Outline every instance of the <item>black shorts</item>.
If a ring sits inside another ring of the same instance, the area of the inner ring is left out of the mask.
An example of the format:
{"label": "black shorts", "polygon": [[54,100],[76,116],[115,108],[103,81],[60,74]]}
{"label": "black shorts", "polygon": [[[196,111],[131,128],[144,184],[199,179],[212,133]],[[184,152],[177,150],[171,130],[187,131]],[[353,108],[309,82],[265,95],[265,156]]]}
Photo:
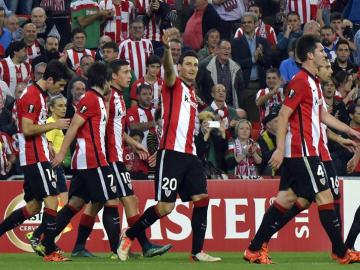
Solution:
{"label": "black shorts", "polygon": [[207,182],[200,162],[197,156],[169,150],[159,150],[157,156],[155,182],[155,198],[157,201],[170,202],[175,202],[178,194],[183,201],[191,201],[191,196],[204,193],[207,194]]}
{"label": "black shorts", "polygon": [[323,162],[325,169],[329,182],[329,186],[331,190],[334,200],[339,200],[341,197],[339,187],[339,182],[337,173],[333,163],[331,159],[330,161],[325,161]]}
{"label": "black shorts", "polygon": [[66,178],[64,170],[62,166],[60,166],[54,169],[54,170],[56,174],[57,181],[57,185],[59,193],[63,193],[68,191],[68,189],[66,183]]}
{"label": "black shorts", "polygon": [[120,197],[124,197],[134,195],[131,178],[130,174],[123,163],[121,162],[114,162],[110,164],[110,165],[114,173],[118,190],[118,192]]}
{"label": "black shorts", "polygon": [[320,159],[316,155],[311,157],[289,158],[284,158],[282,166],[280,184],[279,190],[286,190],[290,187],[298,197],[302,197],[312,201],[315,199],[316,194],[329,188],[328,180],[324,166]]}
{"label": "black shorts", "polygon": [[34,164],[23,166],[22,168],[24,175],[24,182],[23,186],[24,192],[24,201],[28,202],[34,199],[41,201],[45,198],[49,196],[54,196],[58,195],[58,191],[55,173],[51,166],[50,162],[39,162]]}
{"label": "black shorts", "polygon": [[119,197],[118,193],[117,188],[116,180],[110,166],[101,167],[90,169],[78,170],[74,170],[69,190],[69,199],[73,196],[80,197],[87,203],[90,201],[94,203],[103,203],[109,200],[115,199]]}

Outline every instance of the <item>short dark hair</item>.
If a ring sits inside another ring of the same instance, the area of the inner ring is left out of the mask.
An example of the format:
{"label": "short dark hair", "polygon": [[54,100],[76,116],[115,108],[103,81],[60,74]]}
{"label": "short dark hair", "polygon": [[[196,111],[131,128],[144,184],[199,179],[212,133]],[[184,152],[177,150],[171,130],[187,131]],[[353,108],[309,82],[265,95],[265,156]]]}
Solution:
{"label": "short dark hair", "polygon": [[347,45],[350,50],[350,46],[348,41],[343,39],[339,39],[339,40],[336,45],[336,50],[338,50],[339,46],[342,45]]}
{"label": "short dark hair", "polygon": [[82,65],[83,58],[84,59],[89,58],[93,58],[92,55],[86,54],[82,55],[82,57],[80,59],[80,65]]}
{"label": "short dark hair", "polygon": [[137,129],[131,129],[130,132],[129,136],[131,137],[138,136],[142,139],[144,138],[144,133],[141,131]]}
{"label": "short dark hair", "polygon": [[51,77],[54,81],[54,83],[61,80],[65,80],[67,81],[71,79],[71,74],[66,66],[58,60],[54,59],[47,63],[46,68],[43,75],[43,79],[46,80]]}
{"label": "short dark hair", "polygon": [[289,16],[297,16],[300,20],[300,16],[299,13],[295,12],[296,11],[292,11],[288,13],[286,17],[288,20]]}
{"label": "short dark hair", "polygon": [[253,2],[249,5],[248,10],[249,11],[251,7],[257,7],[259,10],[260,14],[262,14],[262,9],[259,5],[254,2]]}
{"label": "short dark hair", "polygon": [[334,34],[335,32],[335,30],[333,29],[334,28],[329,25],[326,25],[322,27],[320,31],[323,30],[331,30]]}
{"label": "short dark hair", "polygon": [[191,50],[187,51],[181,54],[181,55],[178,62],[181,66],[182,65],[185,57],[196,57],[194,58],[198,59],[198,57],[195,51]]}
{"label": "short dark hair", "polygon": [[337,87],[338,87],[342,84],[345,83],[348,79],[348,78],[351,74],[350,75],[347,71],[341,70],[339,71],[334,74],[333,75],[333,80],[336,86]]}
{"label": "short dark hair", "polygon": [[203,40],[207,41],[210,35],[211,34],[216,32],[220,34],[219,30],[215,28],[212,28],[208,30],[205,36],[205,39]]}
{"label": "short dark hair", "polygon": [[316,36],[312,35],[304,35],[298,39],[296,46],[296,54],[298,58],[299,58],[301,62],[305,62],[307,59],[307,54],[310,53],[314,53],[314,52],[316,48],[316,43],[321,43],[319,39]]}
{"label": "short dark hair", "polygon": [[15,52],[17,52],[27,47],[26,42],[25,44],[24,40],[19,40],[21,41],[17,41],[10,43],[9,47],[7,49],[6,54],[10,56],[10,58],[13,58],[15,54]]}
{"label": "short dark hair", "polygon": [[136,89],[136,94],[139,95],[141,94],[142,90],[146,89],[152,91],[152,89],[150,85],[146,84],[140,84]]}
{"label": "short dark hair", "polygon": [[109,68],[110,68],[112,73],[116,73],[120,70],[122,66],[126,66],[130,64],[125,60],[123,59],[116,59],[118,60],[111,61],[109,64]]}
{"label": "short dark hair", "polygon": [[144,22],[140,17],[136,17],[133,21],[130,22],[130,28],[133,24],[138,23],[142,23],[144,26]]}
{"label": "short dark hair", "polygon": [[71,33],[71,40],[73,40],[73,39],[76,34],[82,33],[86,36],[84,37],[87,37],[87,35],[85,31],[81,28],[79,27],[75,28],[74,28]]}
{"label": "short dark hair", "polygon": [[146,61],[146,67],[147,67],[152,64],[161,64],[159,65],[163,64],[161,62],[160,56],[159,58],[158,56],[154,54],[150,56],[149,57]]}
{"label": "short dark hair", "polygon": [[266,75],[269,73],[274,73],[280,78],[281,77],[279,69],[272,67],[266,70]]}
{"label": "short dark hair", "polygon": [[330,22],[337,20],[342,20],[343,18],[342,19],[342,14],[338,12],[332,12],[330,15]]}
{"label": "short dark hair", "polygon": [[119,52],[119,48],[117,44],[113,41],[111,41],[106,43],[105,43],[103,47],[103,49],[113,49],[115,53],[116,52]]}
{"label": "short dark hair", "polygon": [[101,62],[94,62],[96,63],[92,64],[88,70],[87,74],[89,86],[94,86],[98,87],[103,88],[107,82],[111,80],[111,73],[108,68],[107,65]]}

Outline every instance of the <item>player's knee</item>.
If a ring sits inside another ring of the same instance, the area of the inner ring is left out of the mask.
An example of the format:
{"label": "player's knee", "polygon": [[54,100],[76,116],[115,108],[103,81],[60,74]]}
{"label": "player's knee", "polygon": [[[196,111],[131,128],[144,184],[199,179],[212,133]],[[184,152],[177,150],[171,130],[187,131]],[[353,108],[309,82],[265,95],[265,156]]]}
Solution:
{"label": "player's knee", "polygon": [[158,213],[162,216],[165,216],[171,213],[175,207],[175,203],[169,203],[159,202],[157,206]]}
{"label": "player's knee", "polygon": [[41,202],[36,201],[32,201],[28,203],[27,202],[26,208],[28,212],[32,215],[34,215],[40,212],[41,210],[41,206],[42,206]]}
{"label": "player's knee", "polygon": [[334,199],[333,200],[333,196],[330,190],[331,189],[327,189],[327,190],[319,192],[316,196],[316,201],[317,205],[322,205],[326,204],[333,203]]}
{"label": "player's knee", "polygon": [[68,202],[68,203],[70,206],[78,211],[80,211],[84,205],[85,203],[86,202],[82,199],[78,197],[72,196],[74,197],[71,197],[69,201]]}
{"label": "player's knee", "polygon": [[296,202],[296,203],[299,207],[300,208],[302,209],[306,209],[310,207],[311,203],[310,201],[304,198],[298,198]]}
{"label": "player's knee", "polygon": [[277,199],[276,197],[276,202],[284,208],[289,209],[291,208],[294,203],[295,203],[297,198],[296,196],[292,191],[288,190],[289,191],[280,191],[278,194]]}
{"label": "player's knee", "polygon": [[128,196],[120,198],[121,203],[125,206],[133,206],[137,207],[138,204],[138,200],[137,196],[133,195],[129,196]]}

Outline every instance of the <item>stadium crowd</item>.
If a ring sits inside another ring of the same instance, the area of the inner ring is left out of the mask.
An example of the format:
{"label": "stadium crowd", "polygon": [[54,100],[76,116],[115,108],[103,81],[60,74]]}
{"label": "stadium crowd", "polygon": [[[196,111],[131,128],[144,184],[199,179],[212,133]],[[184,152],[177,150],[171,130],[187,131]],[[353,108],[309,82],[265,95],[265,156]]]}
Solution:
{"label": "stadium crowd", "polygon": [[[109,63],[118,58],[129,61],[131,68],[131,84],[124,92],[126,110],[126,126],[129,136],[144,146],[151,155],[157,151],[162,130],[161,107],[161,90],[164,83],[164,69],[162,62],[164,50],[161,40],[164,29],[173,28],[169,44],[175,67],[182,52],[196,50],[199,60],[199,71],[196,78],[197,101],[199,105],[196,138],[197,154],[201,160],[208,178],[213,179],[241,178],[246,179],[257,179],[278,175],[267,163],[276,147],[277,115],[285,96],[287,83],[300,69],[300,62],[294,53],[297,38],[307,34],[318,35],[324,47],[330,64],[319,71],[326,107],[330,113],[360,132],[360,99],[359,82],[360,68],[360,2],[353,0],[321,0],[317,1],[301,0],[196,0],[192,1],[126,0],[87,0],[67,1],[33,0],[22,1],[6,0],[0,3],[0,179],[6,180],[13,175],[23,174],[19,165],[18,151],[16,101],[28,85],[42,78],[47,63],[55,58],[67,66],[73,77],[64,88],[62,96],[48,97],[48,122],[55,121],[60,118],[72,118],[80,101],[88,86],[88,69],[95,62]],[[347,135],[333,132],[328,145],[339,175],[360,175],[360,151],[351,152],[343,145]],[[133,179],[150,179],[154,177],[154,164],[140,158],[131,147],[125,147],[123,154],[125,164]],[[47,139],[56,153],[60,148],[66,131],[56,129],[47,133]],[[73,145],[57,175],[71,174],[70,160],[75,147]],[[331,71],[332,77],[326,76]]]}

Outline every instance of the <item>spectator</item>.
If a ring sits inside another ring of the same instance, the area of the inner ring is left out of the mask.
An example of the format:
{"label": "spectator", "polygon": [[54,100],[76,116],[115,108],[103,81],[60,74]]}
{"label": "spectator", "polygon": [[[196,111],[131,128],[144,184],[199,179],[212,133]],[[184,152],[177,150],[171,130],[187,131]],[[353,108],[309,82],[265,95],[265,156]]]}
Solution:
{"label": "spectator", "polygon": [[295,58],[295,52],[296,42],[294,42],[290,45],[289,50],[288,54],[290,56],[289,57],[281,62],[279,70],[280,70],[281,78],[285,83],[289,82],[292,78],[293,76],[297,74],[300,69],[300,63],[297,62]]}
{"label": "spectator", "polygon": [[336,82],[337,93],[336,94],[338,98],[342,100],[342,101],[346,106],[350,103],[352,103],[355,98],[358,94],[358,90],[355,86],[353,89],[353,76],[345,71],[339,71],[333,75]]}
{"label": "spectator", "polygon": [[12,120],[12,114],[10,110],[5,107],[5,99],[6,97],[2,95],[0,95],[0,132],[4,132],[11,136],[16,133],[17,129],[14,122]]}
{"label": "spectator", "polygon": [[288,0],[286,4],[286,13],[291,14],[289,13],[294,13],[296,12],[298,14],[300,22],[300,24],[305,24],[309,21],[310,21],[312,17],[311,10],[311,0]]}
{"label": "spectator", "polygon": [[336,58],[334,62],[332,64],[332,69],[334,73],[338,73],[337,72],[342,70],[354,75],[358,73],[358,66],[354,64],[350,61],[350,47],[348,41],[344,40],[339,40],[336,47]]}
{"label": "spectator", "polygon": [[144,84],[150,85],[152,90],[152,97],[151,106],[156,109],[160,106],[161,96],[161,89],[163,84],[163,80],[158,77],[160,71],[161,65],[161,59],[155,55],[151,55],[146,62],[147,72],[144,77],[141,78],[134,82],[130,89],[131,106],[138,105],[137,94],[136,92],[138,87]]}
{"label": "spectator", "polygon": [[52,36],[57,37],[60,42],[61,37],[56,25],[48,20],[47,19],[46,13],[44,9],[40,7],[36,7],[32,10],[30,19],[31,20],[27,21],[32,23],[36,26],[37,34],[37,38],[40,44],[43,46],[47,37]]}
{"label": "spectator", "polygon": [[[175,74],[178,75],[177,64],[181,55],[183,51],[183,46],[182,42],[178,39],[171,39],[169,45],[171,53],[173,59],[174,67]],[[164,68],[165,67],[161,66],[160,74],[160,78],[163,79],[164,79]]]}
{"label": "spectator", "polygon": [[[272,26],[264,23],[261,18],[262,18],[262,10],[260,6],[256,4],[251,4],[249,7],[249,12],[251,12],[255,13],[258,17],[258,26],[257,26],[255,31],[257,36],[264,37],[262,38],[266,39],[273,49],[276,49],[277,39],[275,31]],[[238,38],[243,35],[243,31],[241,27],[239,27],[236,32],[235,34],[235,38]]]}
{"label": "spectator", "polygon": [[333,78],[330,79],[330,80],[322,82],[322,88],[323,94],[328,112],[337,118],[341,121],[345,123],[349,123],[349,117],[344,103],[339,99],[335,97],[336,87],[335,89],[335,84]]}
{"label": "spectator", "polygon": [[33,67],[39,63],[43,62],[44,63],[48,63],[50,60],[55,59],[65,63],[67,59],[67,55],[65,54],[61,56],[61,55],[59,51],[59,41],[57,37],[49,36],[46,39],[45,45],[45,49],[42,53],[42,54],[33,59],[31,63]]}
{"label": "spectator", "polygon": [[354,55],[354,61],[356,65],[360,66],[360,28],[356,33],[354,39],[354,41],[356,48],[354,51],[353,57]]}
{"label": "spectator", "polygon": [[37,39],[37,33],[36,26],[32,23],[26,23],[23,27],[23,39],[27,47],[27,60],[31,63],[33,59],[40,55],[42,53],[43,49],[38,40]]}
{"label": "spectator", "polygon": [[157,0],[148,0],[140,1],[136,0],[136,6],[137,12],[144,15],[145,34],[145,38],[151,40],[154,48],[155,49],[162,46],[161,42],[162,34],[164,30],[172,27],[172,23],[176,20],[176,13],[172,12],[170,5],[166,3],[168,2]]}
{"label": "spectator", "polygon": [[338,12],[332,12],[330,16],[330,26],[335,30],[337,37],[337,39],[343,39],[348,41],[351,49],[354,50],[356,49],[355,45],[352,41],[354,40],[354,36],[353,34],[350,26],[347,26],[342,17],[342,14]]}
{"label": "spectator", "polygon": [[151,86],[146,84],[142,84],[137,88],[136,92],[137,94],[138,104],[131,107],[127,112],[127,126],[132,130],[136,129],[144,132],[144,137],[142,141],[143,146],[147,147],[147,136],[150,131],[155,133],[156,124],[154,120],[155,109],[151,106],[152,96],[152,90]]}
{"label": "spectator", "polygon": [[67,86],[67,108],[65,118],[72,118],[76,111],[77,106],[80,100],[85,93],[85,91],[87,87],[87,82],[84,78],[80,77],[76,77],[69,81],[69,82]]}
{"label": "spectator", "polygon": [[303,33],[301,29],[301,20],[299,14],[295,12],[289,12],[287,15],[286,19],[286,23],[284,25],[284,30],[278,34],[278,42],[276,47],[282,58],[286,58],[287,56],[288,49],[292,42],[295,42],[299,37],[303,35]]}
{"label": "spectator", "polygon": [[274,171],[268,163],[272,155],[276,148],[276,143],[277,123],[278,119],[277,117],[281,107],[282,106],[278,104],[274,104],[270,109],[266,117],[262,120],[262,124],[264,127],[264,132],[262,132],[258,140],[258,143],[260,147],[262,160],[261,167],[261,175],[274,176],[278,174],[278,172]]}
{"label": "spectator", "polygon": [[107,43],[113,41],[110,37],[106,35],[102,35],[99,40],[99,42],[98,47],[96,51],[95,58],[96,61],[103,60],[103,46]]}
{"label": "spectator", "polygon": [[5,99],[8,95],[9,96],[13,97],[13,93],[11,93],[7,84],[2,80],[0,80],[0,96],[4,97]]}
{"label": "spectator", "polygon": [[11,137],[6,133],[2,132],[0,132],[0,180],[7,180],[7,176],[9,176],[9,172],[10,172],[12,168],[14,163],[16,162],[16,158],[15,151],[12,146],[13,141]]}
{"label": "spectator", "polygon": [[104,31],[104,35],[109,36],[115,43],[119,44],[125,39],[129,38],[129,25],[131,21],[135,19],[135,7],[132,1],[126,0],[101,0],[99,5],[100,10],[112,10],[112,16],[108,18],[105,22]]}
{"label": "spectator", "polygon": [[331,62],[334,62],[336,57],[336,45],[337,41],[336,36],[334,29],[330,26],[325,26],[321,28],[321,41],[328,58]]}
{"label": "spectator", "polygon": [[154,52],[152,44],[150,40],[143,38],[144,32],[144,24],[142,20],[137,19],[130,23],[130,37],[122,42],[119,47],[120,57],[121,59],[125,59],[129,62],[131,67],[134,71],[136,78],[142,78],[146,73],[146,61],[150,55]]}
{"label": "spectator", "polygon": [[199,63],[210,55],[215,56],[217,46],[220,40],[220,34],[218,30],[214,28],[212,28],[206,33],[205,38],[205,43],[203,48],[199,50],[198,55],[198,57]]}
{"label": "spectator", "polygon": [[6,1],[6,5],[10,11],[11,10],[14,13],[28,15],[31,13],[33,2],[33,0],[4,0]]}
{"label": "spectator", "polygon": [[[133,150],[130,146],[126,145],[124,149],[124,163],[131,176],[131,179],[136,180],[144,180],[148,178],[148,167],[146,163],[142,160],[140,158]],[[144,137],[144,133],[141,131],[134,129],[136,130],[131,130],[129,136],[137,142],[140,143],[143,141]]]}
{"label": "spectator", "polygon": [[214,28],[218,29],[220,33],[223,31],[219,28],[221,20],[218,14],[214,8],[211,4],[209,4],[207,0],[194,0],[194,11],[193,13],[187,22],[183,35],[183,42],[187,45],[193,49],[197,51],[202,47],[205,35],[210,29]]}
{"label": "spectator", "polygon": [[31,69],[30,65],[27,61],[27,47],[25,41],[17,41],[12,43],[11,43],[8,49],[9,56],[7,58],[0,60],[0,79],[6,82],[10,90],[11,96],[15,96],[14,95],[15,88],[17,83],[24,81],[29,82],[31,78]]}
{"label": "spectator", "polygon": [[45,71],[46,67],[47,64],[43,62],[41,62],[37,64],[34,67],[34,80],[35,82],[41,79],[42,78]]}
{"label": "spectator", "polygon": [[18,17],[14,14],[11,15],[5,19],[5,23],[6,29],[7,30],[11,33],[12,39],[12,41],[18,41],[22,39],[23,38],[22,29],[19,25],[19,21]]}
{"label": "spectator", "polygon": [[87,80],[88,78],[87,72],[90,67],[94,62],[94,58],[90,55],[83,55],[80,60],[80,65],[76,72],[78,76],[80,76]]}
{"label": "spectator", "polygon": [[245,7],[244,0],[213,0],[212,3],[221,20],[221,31],[222,29],[221,35],[223,39],[231,40],[238,27],[241,23],[240,19],[246,11]]}
{"label": "spectator", "polygon": [[241,119],[238,123],[235,129],[236,133],[236,139],[229,142],[228,150],[226,158],[229,169],[233,170],[236,177],[243,179],[258,179],[259,177],[257,171],[256,165],[260,165],[262,161],[260,145],[250,138],[252,126],[250,122],[245,119]]}
{"label": "spectator", "polygon": [[95,53],[93,50],[87,49],[85,47],[87,36],[86,32],[82,29],[80,28],[75,28],[72,32],[71,34],[71,38],[73,46],[73,48],[66,50],[66,52],[68,56],[67,61],[68,67],[74,71],[76,71],[78,68],[80,64],[80,59],[81,59],[83,55],[91,55],[94,59],[95,57]]}
{"label": "spectator", "polygon": [[87,39],[84,47],[88,49],[95,49],[97,48],[100,36],[100,26],[103,20],[112,18],[113,12],[111,9],[99,10],[99,6],[96,0],[77,0],[71,2],[71,15],[72,29],[80,27],[83,29],[86,34]]}
{"label": "spectator", "polygon": [[211,93],[213,100],[209,107],[206,108],[205,111],[209,111],[213,113],[215,120],[221,122],[226,132],[226,138],[229,139],[233,137],[234,133],[235,126],[237,125],[239,119],[236,109],[226,103],[226,98],[227,92],[224,85],[220,84],[216,84],[211,88]]}
{"label": "spectator", "polygon": [[[274,68],[271,68],[266,71],[266,82],[267,88],[263,89],[260,89],[257,93],[255,102],[259,109],[260,120],[262,124],[264,120],[270,112],[270,110],[273,106],[282,104],[285,98],[284,89],[281,87],[282,83],[278,69]],[[263,130],[265,125],[262,125]]]}
{"label": "spectator", "polygon": [[[360,174],[360,155],[359,151],[357,151],[352,155],[349,153],[350,158],[347,163],[346,166],[346,171],[353,176],[359,176]],[[356,104],[354,104],[349,108],[349,112],[351,120],[349,126],[357,131],[360,131],[360,106]]]}
{"label": "spectator", "polygon": [[209,105],[212,101],[212,93],[210,92],[214,85],[219,84],[224,85],[227,92],[226,95],[226,103],[235,108],[240,108],[240,95],[243,90],[244,92],[244,81],[241,67],[234,61],[231,58],[232,47],[230,42],[222,39],[217,45],[216,56],[212,57],[209,63],[200,67],[197,79],[197,83],[200,89],[200,97]]}
{"label": "spectator", "polygon": [[203,166],[205,174],[208,179],[219,179],[225,178],[223,174],[227,171],[226,164],[224,157],[227,149],[227,143],[224,124],[217,121],[215,121],[215,115],[211,112],[207,111],[203,111],[198,115],[200,127],[199,132],[197,136],[195,136],[195,142],[197,154]]}
{"label": "spectator", "polygon": [[259,121],[259,113],[255,103],[255,98],[257,91],[261,88],[265,87],[265,70],[269,68],[271,64],[271,49],[266,39],[255,35],[255,32],[257,17],[254,13],[248,12],[242,17],[243,25],[244,35],[239,38],[233,40],[232,47],[232,52],[233,60],[237,62],[241,66],[243,73],[245,89],[242,92],[239,98],[240,103],[239,105],[246,110],[250,121]]}
{"label": "spectator", "polygon": [[102,57],[104,62],[109,63],[117,59],[118,57],[119,52],[119,48],[117,44],[113,41],[111,41],[104,44],[102,49],[103,53],[103,57]]}
{"label": "spectator", "polygon": [[309,20],[304,26],[303,31],[303,35],[314,35],[320,38],[320,24],[317,22],[313,20]]}
{"label": "spectator", "polygon": [[4,57],[5,56],[5,52],[12,40],[12,36],[10,32],[4,27],[5,25],[5,12],[4,8],[0,7],[0,57]]}

